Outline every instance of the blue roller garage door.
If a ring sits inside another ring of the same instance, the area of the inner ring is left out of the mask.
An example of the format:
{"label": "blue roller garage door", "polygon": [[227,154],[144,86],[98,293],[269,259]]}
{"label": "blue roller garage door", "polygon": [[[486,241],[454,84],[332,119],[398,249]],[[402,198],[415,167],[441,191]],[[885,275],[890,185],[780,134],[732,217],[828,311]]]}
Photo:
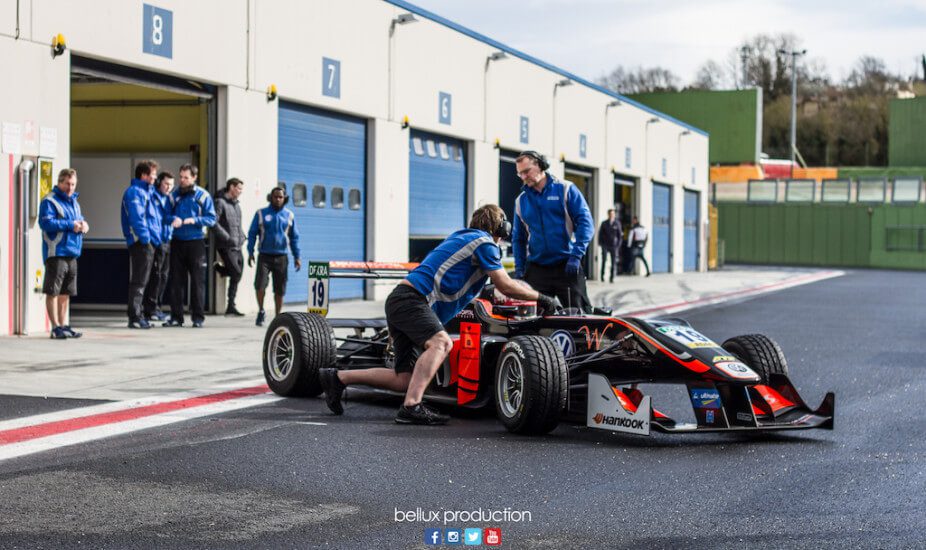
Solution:
{"label": "blue roller garage door", "polygon": [[428,240],[441,239],[466,226],[466,167],[464,142],[444,136],[413,130],[410,135],[410,177],[409,234],[411,239]]}
{"label": "blue roller garage door", "polygon": [[[366,152],[366,124],[364,120],[296,104],[281,102],[279,112],[278,179],[284,184],[291,198],[288,206],[296,213],[296,222],[301,235],[301,252],[304,265],[309,260],[365,260]],[[297,273],[291,261],[285,301],[289,303],[304,302],[308,296],[306,269]],[[363,298],[363,281],[331,280],[330,299]]]}
{"label": "blue roller garage door", "polygon": [[696,271],[698,267],[699,218],[699,193],[695,191],[690,191],[686,190],[684,196],[684,271]]}
{"label": "blue roller garage door", "polygon": [[652,249],[652,272],[670,272],[671,256],[671,186],[653,183],[653,208]]}

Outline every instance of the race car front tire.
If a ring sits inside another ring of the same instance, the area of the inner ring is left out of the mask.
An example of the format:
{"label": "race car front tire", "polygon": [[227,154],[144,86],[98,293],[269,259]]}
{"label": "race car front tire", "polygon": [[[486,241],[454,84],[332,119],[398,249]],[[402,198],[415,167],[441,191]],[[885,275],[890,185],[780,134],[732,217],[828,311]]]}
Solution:
{"label": "race car front tire", "polygon": [[544,434],[553,430],[558,424],[566,405],[568,389],[568,372],[562,352],[549,338],[533,335],[514,337],[503,346],[497,364],[494,389],[497,417],[510,432],[522,434]]}
{"label": "race car front tire", "polygon": [[263,346],[263,369],[266,381],[271,390],[278,395],[290,397],[314,397],[322,392],[318,374],[319,369],[333,366],[337,356],[335,339],[333,330],[325,318],[315,314],[295,312],[285,312],[277,316],[270,324],[265,335]]}
{"label": "race car front tire", "polygon": [[777,374],[788,375],[788,366],[783,352],[778,344],[770,338],[761,334],[735,336],[729,339],[722,344],[723,349],[727,350],[758,373],[764,384],[769,384],[771,374]]}

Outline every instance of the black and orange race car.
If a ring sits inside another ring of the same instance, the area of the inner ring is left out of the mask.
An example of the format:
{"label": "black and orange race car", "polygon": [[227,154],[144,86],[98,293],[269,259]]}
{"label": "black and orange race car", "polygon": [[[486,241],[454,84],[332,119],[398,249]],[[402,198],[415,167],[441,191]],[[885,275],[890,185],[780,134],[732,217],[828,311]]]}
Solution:
{"label": "black and orange race car", "polygon": [[[646,435],[653,430],[672,433],[725,432],[834,428],[834,394],[829,392],[816,410],[807,406],[791,382],[785,357],[777,343],[762,334],[737,336],[718,344],[679,318],[651,319],[605,315],[586,315],[565,309],[552,316],[537,316],[535,303],[506,300],[489,286],[445,327],[454,341],[452,352],[428,388],[424,399],[441,404],[470,408],[494,407],[498,418],[511,433],[542,434],[551,431],[562,421],[583,421],[592,428]],[[317,373],[320,368],[354,369],[392,366],[394,361],[385,319],[329,319],[319,313],[283,313],[267,328],[263,348],[263,371],[271,390],[282,396],[317,396],[322,392]],[[639,384],[674,384],[686,386],[696,422],[677,422],[654,407],[651,396],[642,394]],[[319,263],[309,277],[324,271],[324,277],[399,278],[406,274],[410,264],[378,264],[362,262]],[[313,300],[327,291],[319,277],[312,284]]]}

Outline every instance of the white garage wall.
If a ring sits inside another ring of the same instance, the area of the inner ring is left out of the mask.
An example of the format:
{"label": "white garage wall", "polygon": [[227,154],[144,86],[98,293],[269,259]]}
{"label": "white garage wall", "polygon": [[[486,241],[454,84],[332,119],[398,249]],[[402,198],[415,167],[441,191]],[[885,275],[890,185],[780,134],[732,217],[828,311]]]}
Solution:
{"label": "white garage wall", "polygon": [[[5,75],[21,71],[26,85],[0,91],[0,112],[7,120],[40,119],[59,128],[59,163],[68,158],[68,55],[53,60],[49,54],[51,36],[60,32],[67,37],[69,52],[218,85],[219,91],[219,187],[228,176],[242,177],[248,186],[242,204],[245,221],[264,203],[263,196],[276,181],[278,102],[265,99],[266,87],[275,83],[282,98],[369,119],[368,257],[390,261],[407,257],[408,176],[408,130],[401,128],[402,117],[408,115],[412,127],[470,140],[470,207],[498,200],[498,142],[503,149],[536,149],[550,158],[554,175],[563,175],[561,157],[597,172],[596,222],[600,221],[612,197],[611,170],[640,178],[637,210],[644,225],[651,226],[651,179],[700,190],[705,219],[708,186],[707,137],[699,131],[678,139],[685,127],[661,115],[659,124],[646,124],[655,114],[629,100],[606,110],[612,96],[582,82],[557,89],[554,126],[553,85],[569,75],[510,48],[506,59],[486,63],[487,57],[504,45],[428,18],[422,10],[399,2],[379,0],[276,2],[249,0],[151,0],[153,6],[173,11],[173,58],[142,53],[143,2],[50,0],[35,2],[19,1],[22,39],[14,41],[16,0],[0,0],[0,59]],[[322,57],[340,61],[340,98],[323,95]],[[676,203],[673,270],[681,271],[682,208]],[[440,123],[438,93],[452,94],[451,124]],[[393,17],[414,10],[418,22],[396,26],[390,38]],[[530,120],[527,144],[520,140],[520,117]],[[579,134],[586,134],[586,158],[579,156]],[[625,167],[625,148],[631,149],[631,167]],[[667,159],[666,177],[661,176],[661,159]],[[691,166],[695,166],[695,182],[691,182]],[[0,225],[1,242],[7,228]]]}

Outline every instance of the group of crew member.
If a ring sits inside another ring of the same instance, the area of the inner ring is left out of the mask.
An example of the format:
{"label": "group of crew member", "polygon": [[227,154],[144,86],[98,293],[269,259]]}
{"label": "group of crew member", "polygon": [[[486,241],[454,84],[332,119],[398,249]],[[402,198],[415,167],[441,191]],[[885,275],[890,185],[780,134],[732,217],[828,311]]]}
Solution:
{"label": "group of crew member", "polygon": [[[155,320],[167,327],[184,326],[184,293],[188,286],[192,327],[201,328],[205,320],[204,309],[207,229],[213,228],[217,256],[216,273],[228,279],[226,316],[242,316],[235,301],[244,266],[242,247],[248,241],[249,265],[253,266],[255,247],[259,253],[255,285],[259,308],[256,324],[262,326],[266,316],[263,307],[264,293],[272,275],[276,315],[282,308],[288,272],[288,250],[293,254],[297,271],[302,267],[294,212],[283,207],[288,200],[284,188],[275,188],[267,197],[269,205],[255,213],[247,240],[243,229],[241,211],[238,201],[245,185],[239,178],[230,178],[214,204],[209,192],[197,185],[198,168],[186,163],[178,170],[179,184],[175,189],[175,175],[161,170],[157,162],[145,159],[136,165],[134,176],[122,197],[121,225],[129,256],[129,274],[127,304],[128,329],[151,329]],[[38,219],[43,237],[43,259],[45,264],[44,289],[52,339],[79,338],[83,334],[71,328],[69,317],[70,298],[77,294],[77,260],[81,254],[84,235],[91,227],[82,215],[76,190],[78,180],[76,170],[67,167],[59,173],[57,185],[41,200]],[[162,311],[161,301],[170,280],[169,314]]]}

